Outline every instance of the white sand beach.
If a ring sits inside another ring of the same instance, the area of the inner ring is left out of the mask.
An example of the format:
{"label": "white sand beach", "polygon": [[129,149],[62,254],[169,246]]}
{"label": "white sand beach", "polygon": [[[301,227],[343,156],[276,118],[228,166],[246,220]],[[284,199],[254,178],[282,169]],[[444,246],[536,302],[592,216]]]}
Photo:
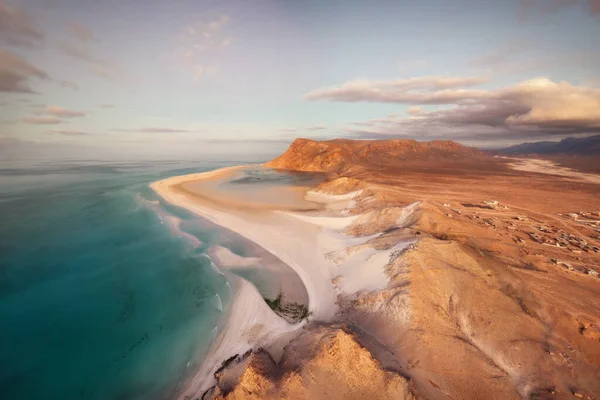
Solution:
{"label": "white sand beach", "polygon": [[[332,195],[312,191],[306,196],[307,200],[326,205],[327,212],[294,212],[278,210],[266,210],[244,209],[243,204],[238,198],[240,206],[234,208],[210,200],[210,193],[203,192],[200,197],[189,190],[189,186],[182,188],[182,184],[207,179],[225,179],[229,173],[243,167],[233,167],[197,174],[170,178],[151,184],[152,189],[168,202],[191,211],[241,235],[260,246],[280,259],[297,273],[308,292],[310,319],[318,321],[330,321],[338,310],[338,294],[349,295],[356,292],[379,289],[388,283],[383,268],[396,248],[384,251],[367,248],[350,256],[345,248],[362,244],[378,235],[359,237],[347,236],[342,231],[357,219],[358,215],[347,215],[349,210],[356,204],[360,191],[349,193],[345,195]],[[178,395],[183,400],[186,396],[199,397],[214,383],[213,372],[229,357],[260,347],[266,348],[276,357],[282,347],[302,328],[303,323],[292,325],[280,318],[269,308],[253,285],[242,279],[235,277],[233,285],[235,292],[229,313],[207,357],[194,377],[185,384],[185,388]],[[221,258],[221,262],[238,264],[248,262],[220,249],[214,255]],[[344,262],[333,262],[332,253],[338,253]]]}

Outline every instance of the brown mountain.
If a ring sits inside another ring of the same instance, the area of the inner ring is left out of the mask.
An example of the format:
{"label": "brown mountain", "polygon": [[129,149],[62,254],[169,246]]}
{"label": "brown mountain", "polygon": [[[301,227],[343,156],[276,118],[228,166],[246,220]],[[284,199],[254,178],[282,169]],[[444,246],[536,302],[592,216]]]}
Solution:
{"label": "brown mountain", "polygon": [[468,147],[452,141],[445,141],[439,140],[427,142],[418,142],[414,140],[403,139],[385,140],[357,140],[339,139],[324,141],[317,141],[306,139],[296,139],[284,154],[267,163],[266,166],[273,168],[303,171],[311,171],[345,173],[364,168],[372,169],[382,166],[400,166],[404,164],[428,164],[434,161],[438,164],[442,162],[459,162],[470,158],[484,156],[480,150]]}

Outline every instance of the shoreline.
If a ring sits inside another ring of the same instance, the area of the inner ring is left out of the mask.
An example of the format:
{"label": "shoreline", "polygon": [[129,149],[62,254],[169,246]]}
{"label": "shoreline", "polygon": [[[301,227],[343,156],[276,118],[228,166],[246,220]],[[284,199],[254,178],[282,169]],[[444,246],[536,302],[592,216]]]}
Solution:
{"label": "shoreline", "polygon": [[[349,215],[364,191],[358,190],[343,194],[330,194],[312,188],[304,191],[304,198],[317,206],[310,209],[291,210],[287,208],[245,209],[241,207],[231,208],[210,200],[210,193],[196,194],[181,186],[198,181],[224,178],[236,171],[250,166],[235,166],[207,172],[173,177],[152,183],[150,187],[165,201],[188,210],[244,237],[279,259],[298,275],[308,294],[308,310],[310,317],[294,326],[272,311],[252,284],[237,276],[233,280],[237,283],[229,311],[224,317],[222,328],[198,371],[187,382],[177,396],[181,399],[201,396],[216,383],[212,373],[220,367],[223,361],[259,348],[265,348],[276,360],[280,357],[284,346],[297,336],[308,321],[331,322],[339,314],[341,298],[350,298],[358,293],[382,290],[390,281],[384,269],[392,255],[403,249],[396,247],[380,250],[372,249],[367,242],[380,236],[381,232],[368,235],[356,236],[345,234],[346,229],[366,214]],[[413,212],[413,206],[408,211]]]}
{"label": "shoreline", "polygon": [[[318,248],[315,239],[319,231],[315,227],[283,213],[242,211],[230,209],[211,202],[208,195],[199,196],[181,187],[185,183],[223,178],[236,171],[254,165],[242,165],[205,172],[173,177],[152,183],[150,187],[165,201],[190,211],[240,235],[263,248],[278,258],[296,272],[304,285],[308,294],[308,306],[311,318],[326,321],[331,319],[337,310],[336,302],[337,298],[330,276],[326,267],[321,269],[328,261],[319,251],[305,253],[304,248]],[[276,355],[281,353],[284,345],[300,332],[305,323],[291,324],[271,310],[253,285],[241,278],[228,273],[234,294],[228,311],[224,316],[222,327],[200,367],[185,383],[182,390],[178,391],[177,398],[184,399],[188,396],[200,396],[216,383],[212,374],[223,361],[237,354],[244,354],[247,350],[270,346],[270,352]],[[294,238],[295,242],[290,244],[285,238]],[[255,329],[258,325],[262,329]]]}

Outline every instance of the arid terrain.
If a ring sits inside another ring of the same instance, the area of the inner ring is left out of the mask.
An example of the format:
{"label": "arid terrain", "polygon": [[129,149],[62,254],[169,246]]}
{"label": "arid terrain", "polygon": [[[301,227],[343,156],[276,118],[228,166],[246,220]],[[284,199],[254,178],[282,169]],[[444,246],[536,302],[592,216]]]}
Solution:
{"label": "arid terrain", "polygon": [[[342,266],[345,259],[366,248],[385,250],[406,242],[400,250],[391,252],[384,269],[388,282],[383,289],[339,293],[337,301],[339,308],[334,317],[327,320],[312,319],[275,360],[266,350],[256,349],[234,358],[215,374],[218,384],[202,397],[233,399],[540,399],[600,399],[600,185],[571,176],[511,169],[514,159],[495,157],[452,142],[419,143],[405,140],[356,142],[345,140],[319,142],[299,139],[281,156],[265,165],[272,168],[326,172],[330,179],[314,190],[331,196],[357,192],[347,213],[358,216],[344,231],[346,235],[365,238],[364,242],[327,255],[333,263]],[[344,275],[332,280],[335,285],[344,286]]]}

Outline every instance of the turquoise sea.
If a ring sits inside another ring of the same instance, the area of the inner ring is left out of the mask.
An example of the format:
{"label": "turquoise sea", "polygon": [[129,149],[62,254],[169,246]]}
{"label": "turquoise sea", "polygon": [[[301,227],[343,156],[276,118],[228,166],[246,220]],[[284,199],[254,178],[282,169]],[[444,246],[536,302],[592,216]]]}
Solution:
{"label": "turquoise sea", "polygon": [[176,392],[177,384],[197,367],[215,334],[215,328],[231,296],[230,287],[204,252],[212,244],[225,245],[239,253],[243,252],[234,238],[219,233],[209,224],[183,210],[161,203],[148,187],[148,183],[170,176],[204,171],[235,164],[267,160],[269,155],[220,162],[203,160],[183,161],[166,159],[137,161],[75,159],[55,161],[1,160],[0,173],[0,399],[164,399]]}

